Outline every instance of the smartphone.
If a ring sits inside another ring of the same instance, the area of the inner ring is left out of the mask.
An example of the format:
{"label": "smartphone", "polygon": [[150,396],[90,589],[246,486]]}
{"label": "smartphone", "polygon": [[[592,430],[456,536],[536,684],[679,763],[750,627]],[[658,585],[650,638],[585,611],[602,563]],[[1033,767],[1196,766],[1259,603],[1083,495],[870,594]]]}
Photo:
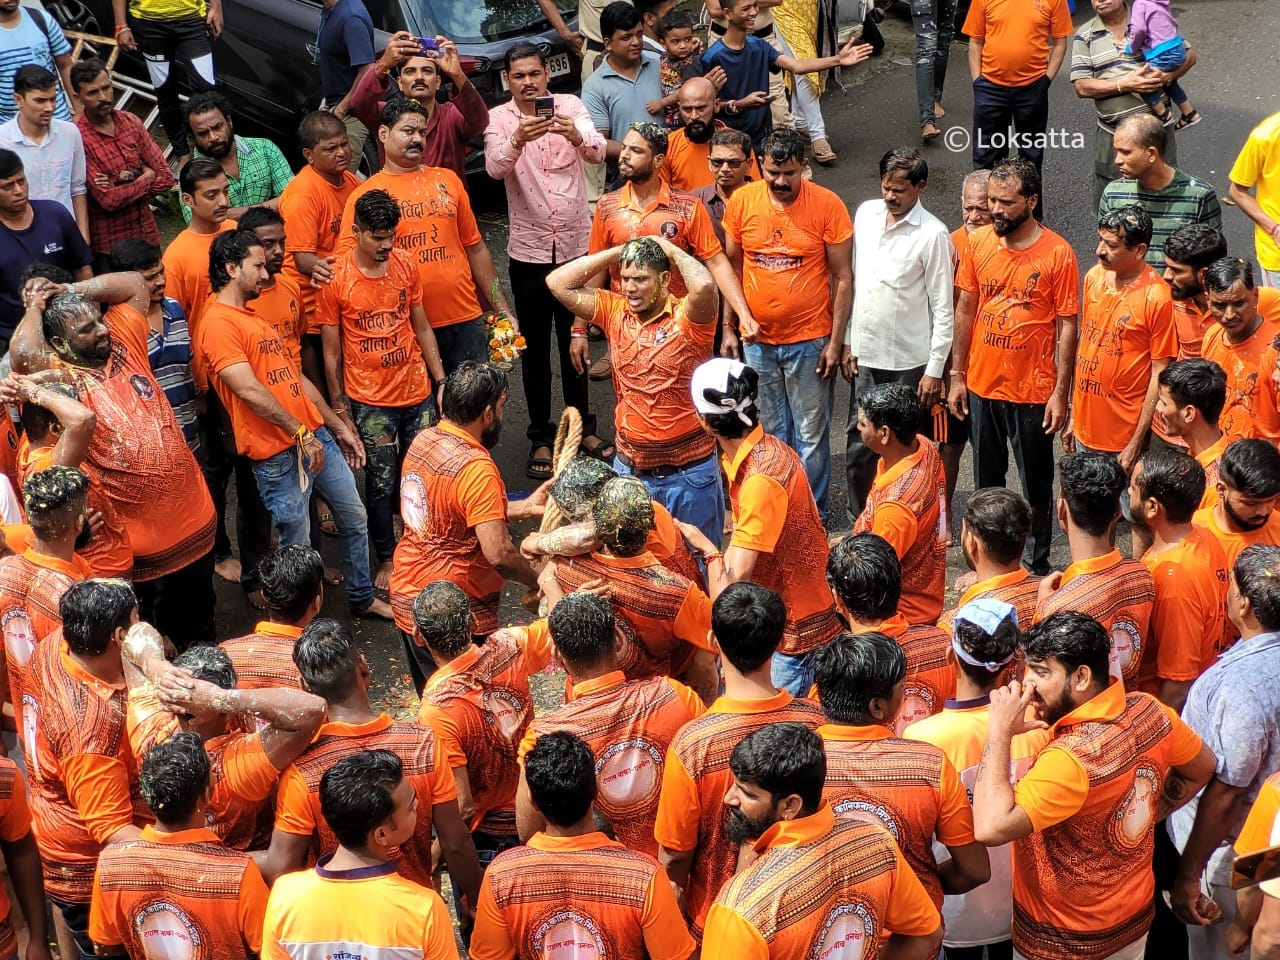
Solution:
{"label": "smartphone", "polygon": [[535,116],[541,119],[554,117],[554,97],[549,95],[535,98]]}
{"label": "smartphone", "polygon": [[418,37],[418,42],[424,56],[431,57],[438,57],[440,50],[439,45],[434,38]]}

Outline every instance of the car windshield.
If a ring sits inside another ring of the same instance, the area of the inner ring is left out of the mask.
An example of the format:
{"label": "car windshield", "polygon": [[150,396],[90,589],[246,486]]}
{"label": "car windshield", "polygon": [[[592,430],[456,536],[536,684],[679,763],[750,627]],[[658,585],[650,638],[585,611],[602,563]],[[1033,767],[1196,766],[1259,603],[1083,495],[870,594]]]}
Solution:
{"label": "car windshield", "polygon": [[[424,23],[430,23],[438,33],[461,43],[494,41],[547,30],[549,25],[537,0],[417,0],[416,5],[424,15]],[[557,7],[567,20],[577,13],[578,0],[556,0]]]}

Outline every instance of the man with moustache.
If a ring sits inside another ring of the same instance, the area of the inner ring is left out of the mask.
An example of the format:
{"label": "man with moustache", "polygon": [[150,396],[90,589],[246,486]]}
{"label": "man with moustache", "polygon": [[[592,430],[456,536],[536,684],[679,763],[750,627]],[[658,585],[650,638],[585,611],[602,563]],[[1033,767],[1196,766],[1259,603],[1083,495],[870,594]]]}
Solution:
{"label": "man with moustache", "polygon": [[729,198],[741,187],[753,179],[750,175],[752,154],[749,136],[732,128],[725,127],[714,131],[709,142],[707,163],[713,179],[711,183],[690,192],[702,201],[711,217],[712,226],[723,248],[725,240],[723,220]]}
{"label": "man with moustache", "polygon": [[1223,547],[1227,563],[1232,564],[1243,549],[1253,545],[1280,544],[1280,515],[1274,511],[1280,498],[1280,454],[1272,441],[1254,438],[1231,442],[1218,460],[1217,503],[1198,510],[1192,519],[1194,523],[1209,530]]}
{"label": "man with moustache", "polygon": [[1280,292],[1257,287],[1252,261],[1227,257],[1212,263],[1204,272],[1204,284],[1209,312],[1215,322],[1204,335],[1201,356],[1218,364],[1227,375],[1227,401],[1221,416],[1221,429],[1229,438],[1262,437],[1273,440],[1280,439],[1280,420],[1272,378],[1277,352],[1275,342],[1280,335]]}
{"label": "man with moustache", "polygon": [[714,184],[714,172],[709,163],[711,140],[715,132],[725,128],[724,124],[715,120],[716,90],[711,81],[703,77],[696,77],[688,80],[682,85],[677,96],[677,103],[683,126],[669,132],[666,159],[659,171],[661,179],[673,189],[690,192]]}
{"label": "man with moustache", "polygon": [[[280,195],[294,175],[282,152],[272,141],[261,138],[240,137],[235,134],[230,102],[219,92],[211,90],[191,96],[184,107],[187,123],[196,147],[196,155],[211,158],[218,162],[227,178],[229,208],[225,217],[237,221],[249,207],[262,205],[278,210]],[[184,203],[182,208],[184,219],[190,224],[192,210]]]}
{"label": "man with moustache", "polygon": [[1199,507],[1211,507],[1217,503],[1218,463],[1229,442],[1219,424],[1219,417],[1226,400],[1226,375],[1216,363],[1196,357],[1177,361],[1166,367],[1159,377],[1159,390],[1153,426],[1159,436],[1175,448],[1184,450],[1194,457],[1205,473],[1205,491]]}
{"label": "man with moustache", "polygon": [[[1153,913],[1154,881],[1151,865],[1154,824],[1192,798],[1214,775],[1216,756],[1175,712],[1145,693],[1126,694],[1124,684],[1107,676],[1111,639],[1101,624],[1082,614],[1064,611],[1034,625],[1025,637],[1026,679],[991,691],[988,736],[972,792],[976,839],[992,847],[1013,841],[1013,957],[1034,960],[1081,954],[1081,943],[1089,943],[1087,955],[1098,960],[1135,960],[1142,957]],[[1009,777],[1013,736],[1046,727],[1052,737],[1015,788]],[[1025,720],[1028,707],[1034,707],[1036,720]]]}
{"label": "man with moustache", "polygon": [[1200,357],[1204,334],[1211,328],[1214,318],[1209,314],[1205,285],[1205,272],[1212,263],[1227,256],[1228,248],[1225,238],[1220,230],[1201,223],[1189,223],[1175,229],[1165,241],[1163,278],[1169,284],[1178,339],[1178,360]]}

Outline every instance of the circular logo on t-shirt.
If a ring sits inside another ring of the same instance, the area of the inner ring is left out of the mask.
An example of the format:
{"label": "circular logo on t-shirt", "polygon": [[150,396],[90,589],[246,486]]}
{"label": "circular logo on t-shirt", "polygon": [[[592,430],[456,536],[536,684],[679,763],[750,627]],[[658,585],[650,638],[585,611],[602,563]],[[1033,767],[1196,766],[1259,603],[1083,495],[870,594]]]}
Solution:
{"label": "circular logo on t-shirt", "polygon": [[140,940],[147,960],[193,960],[201,941],[200,935],[185,913],[173,903],[161,901],[149,905],[140,912],[134,922],[136,934]]}
{"label": "circular logo on t-shirt", "polygon": [[867,906],[860,902],[837,905],[831,910],[817,932],[813,945],[808,954],[808,960],[858,960],[872,954],[876,939],[875,920]]}
{"label": "circular logo on t-shirt", "polygon": [[13,609],[4,614],[0,621],[0,629],[3,633],[4,650],[9,661],[19,667],[26,667],[30,660],[36,641],[33,628],[27,612],[21,609]]}
{"label": "circular logo on t-shirt", "polygon": [[678,224],[670,220],[665,220],[660,224],[659,231],[662,237],[672,242],[678,236],[679,230]]}
{"label": "circular logo on t-shirt", "polygon": [[634,738],[610,745],[596,761],[596,776],[601,799],[611,818],[616,820],[633,808],[641,807],[651,800],[659,789],[661,777],[662,752],[643,738]]}
{"label": "circular logo on t-shirt", "polygon": [[1135,659],[1140,654],[1142,645],[1141,636],[1135,624],[1131,620],[1123,619],[1113,621],[1110,628],[1111,644],[1110,662],[1113,673],[1117,676],[1123,676]]}
{"label": "circular logo on t-shirt", "polygon": [[129,382],[132,387],[139,397],[145,400],[151,400],[155,394],[154,386],[148,378],[139,374],[135,374],[129,377]]}
{"label": "circular logo on t-shirt", "polygon": [[557,911],[536,926],[532,935],[533,953],[543,960],[598,960],[605,956],[605,944],[594,920],[576,911],[567,909]]}
{"label": "circular logo on t-shirt", "polygon": [[1122,847],[1131,848],[1141,845],[1145,840],[1155,820],[1156,810],[1162,779],[1156,769],[1149,764],[1143,763],[1134,770],[1134,782],[1123,798],[1112,811],[1112,838]]}
{"label": "circular logo on t-shirt", "polygon": [[495,689],[485,693],[483,699],[484,709],[493,729],[505,744],[512,745],[517,735],[523,735],[524,708],[520,701],[507,690]]}
{"label": "circular logo on t-shirt", "polygon": [[401,479],[401,513],[405,526],[411,528],[420,536],[425,536],[428,510],[425,486],[421,478],[415,473],[405,473]]}
{"label": "circular logo on t-shirt", "polygon": [[905,689],[904,699],[899,713],[893,724],[894,735],[900,736],[905,729],[913,723],[931,716],[935,713],[936,700],[933,692],[929,687],[908,685]]}

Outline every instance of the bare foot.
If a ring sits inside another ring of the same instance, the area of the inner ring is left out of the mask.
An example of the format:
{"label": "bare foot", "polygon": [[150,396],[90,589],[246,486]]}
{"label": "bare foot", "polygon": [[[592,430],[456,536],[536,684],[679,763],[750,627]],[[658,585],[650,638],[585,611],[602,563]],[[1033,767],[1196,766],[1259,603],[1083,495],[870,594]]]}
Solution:
{"label": "bare foot", "polygon": [[326,566],[324,570],[324,577],[325,583],[331,586],[336,586],[341,585],[344,581],[344,575],[338,568]]}
{"label": "bare foot", "polygon": [[268,608],[262,590],[258,590],[246,594],[246,600],[253,608],[260,610],[264,610]]}
{"label": "bare foot", "polygon": [[939,101],[935,101],[933,109],[935,119],[940,119],[946,117],[946,112]]}
{"label": "bare foot", "polygon": [[380,565],[377,570],[374,577],[374,589],[380,591],[389,591],[389,582],[392,571],[392,563],[389,561]]}
{"label": "bare foot", "polygon": [[393,620],[393,613],[392,609],[388,603],[375,597],[368,606],[362,610],[358,611],[355,615],[365,618],[375,618],[389,621]]}
{"label": "bare foot", "polygon": [[232,583],[240,583],[242,575],[242,568],[241,561],[235,557],[230,557],[215,564],[215,574],[225,581]]}

